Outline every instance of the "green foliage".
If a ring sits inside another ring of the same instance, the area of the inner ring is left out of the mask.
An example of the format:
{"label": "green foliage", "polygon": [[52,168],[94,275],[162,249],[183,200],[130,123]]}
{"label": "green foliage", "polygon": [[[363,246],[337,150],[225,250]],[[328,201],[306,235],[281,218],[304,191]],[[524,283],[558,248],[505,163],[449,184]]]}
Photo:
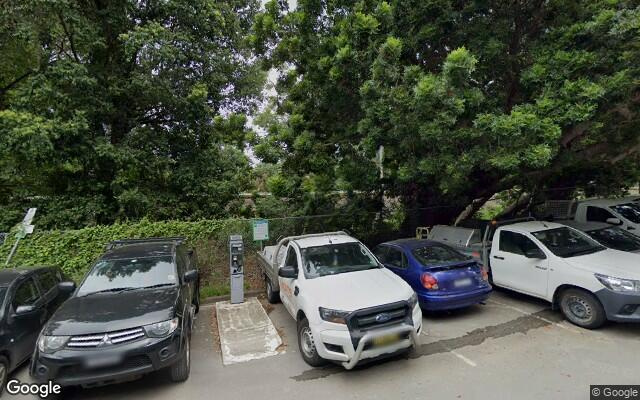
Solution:
{"label": "green foliage", "polygon": [[0,46],[3,56],[0,60],[0,232],[15,224],[26,207],[39,207],[37,224],[45,228],[72,228],[148,218],[152,220],[216,218],[234,210],[228,206],[250,185],[250,164],[243,151],[254,135],[247,127],[246,114],[253,110],[265,77],[248,45],[247,36],[259,7],[258,0],[191,0],[145,1],[119,0],[87,3],[74,0],[8,0],[0,14]]}
{"label": "green foliage", "polygon": [[[17,252],[11,262],[11,266],[24,266],[53,265],[58,266],[67,274],[74,279],[79,280],[90,266],[92,262],[104,252],[105,245],[114,240],[126,238],[169,237],[181,236],[186,238],[189,245],[194,246],[199,250],[205,250],[209,239],[226,240],[225,235],[231,230],[238,227],[238,223],[220,221],[204,220],[193,222],[174,221],[154,222],[143,220],[138,223],[115,224],[108,226],[97,226],[67,231],[36,231],[21,242]],[[0,259],[5,260],[14,241],[11,235],[2,247],[0,245]]]}
{"label": "green foliage", "polygon": [[[640,7],[633,1],[518,1],[509,3],[501,1],[466,2],[434,0],[321,2],[300,0],[292,13],[283,3],[272,2],[255,19],[253,37],[254,47],[266,57],[265,67],[280,67],[282,71],[277,87],[282,101],[278,101],[257,154],[272,163],[280,160],[287,183],[279,182],[279,187],[293,185],[297,201],[318,209],[336,207],[324,193],[342,189],[378,200],[384,195],[400,199],[406,207],[452,204],[455,213],[443,212],[440,216],[445,222],[475,199],[489,199],[495,193],[518,186],[531,193],[551,187],[599,187],[601,193],[614,194],[639,181],[640,173]],[[383,146],[382,175],[373,160]],[[384,201],[371,201],[369,205],[383,209]]]}

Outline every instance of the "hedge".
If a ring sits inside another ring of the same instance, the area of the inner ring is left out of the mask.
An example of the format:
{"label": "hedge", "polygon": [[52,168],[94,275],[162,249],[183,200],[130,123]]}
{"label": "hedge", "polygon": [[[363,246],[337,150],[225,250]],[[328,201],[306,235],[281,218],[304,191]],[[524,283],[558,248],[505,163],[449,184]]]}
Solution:
{"label": "hedge", "polygon": [[[124,223],[105,226],[97,226],[76,230],[58,231],[37,231],[22,240],[11,262],[9,267],[24,267],[44,265],[58,266],[69,277],[77,281],[81,279],[93,262],[104,252],[106,244],[116,239],[178,236],[185,237],[189,246],[195,248],[197,253],[204,285],[223,287],[213,291],[217,293],[225,293],[228,286],[228,268],[227,243],[229,234],[240,234],[244,235],[247,252],[247,276],[255,282],[249,286],[261,285],[259,273],[256,268],[253,255],[254,246],[250,239],[250,222],[246,220],[203,220],[194,222],[174,221],[153,222],[143,220],[135,223]],[[15,240],[13,232],[0,248],[0,259],[3,265]]]}

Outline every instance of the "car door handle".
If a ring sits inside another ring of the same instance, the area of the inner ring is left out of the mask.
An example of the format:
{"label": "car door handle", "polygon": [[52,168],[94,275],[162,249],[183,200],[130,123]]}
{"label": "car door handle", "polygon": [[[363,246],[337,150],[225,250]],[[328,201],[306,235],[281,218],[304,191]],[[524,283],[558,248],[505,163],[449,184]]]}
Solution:
{"label": "car door handle", "polygon": [[505,258],[501,256],[494,255],[493,258],[501,260],[504,260]]}
{"label": "car door handle", "polygon": [[294,296],[297,296],[299,293],[299,288],[296,286],[295,285],[294,292]]}
{"label": "car door handle", "polygon": [[536,265],[535,268],[542,270],[547,270],[547,267],[544,267]]}

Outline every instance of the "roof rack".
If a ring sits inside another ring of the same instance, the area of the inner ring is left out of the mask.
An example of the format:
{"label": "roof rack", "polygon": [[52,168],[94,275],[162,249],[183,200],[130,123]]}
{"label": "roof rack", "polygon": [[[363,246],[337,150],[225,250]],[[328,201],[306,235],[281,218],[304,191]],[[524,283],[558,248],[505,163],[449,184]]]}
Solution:
{"label": "roof rack", "polygon": [[152,237],[148,238],[128,239],[115,240],[110,242],[105,246],[106,250],[112,250],[112,249],[127,245],[145,243],[151,243],[172,242],[178,244],[182,243],[187,239],[184,237]]}

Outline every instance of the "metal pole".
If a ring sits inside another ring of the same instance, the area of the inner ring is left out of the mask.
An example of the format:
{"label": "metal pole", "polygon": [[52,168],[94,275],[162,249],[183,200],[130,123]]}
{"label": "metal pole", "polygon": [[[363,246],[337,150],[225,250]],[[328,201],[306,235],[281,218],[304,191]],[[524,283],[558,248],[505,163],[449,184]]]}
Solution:
{"label": "metal pole", "polygon": [[5,263],[5,266],[8,266],[11,259],[15,253],[17,249],[20,239],[21,238],[17,238],[13,246]]}

